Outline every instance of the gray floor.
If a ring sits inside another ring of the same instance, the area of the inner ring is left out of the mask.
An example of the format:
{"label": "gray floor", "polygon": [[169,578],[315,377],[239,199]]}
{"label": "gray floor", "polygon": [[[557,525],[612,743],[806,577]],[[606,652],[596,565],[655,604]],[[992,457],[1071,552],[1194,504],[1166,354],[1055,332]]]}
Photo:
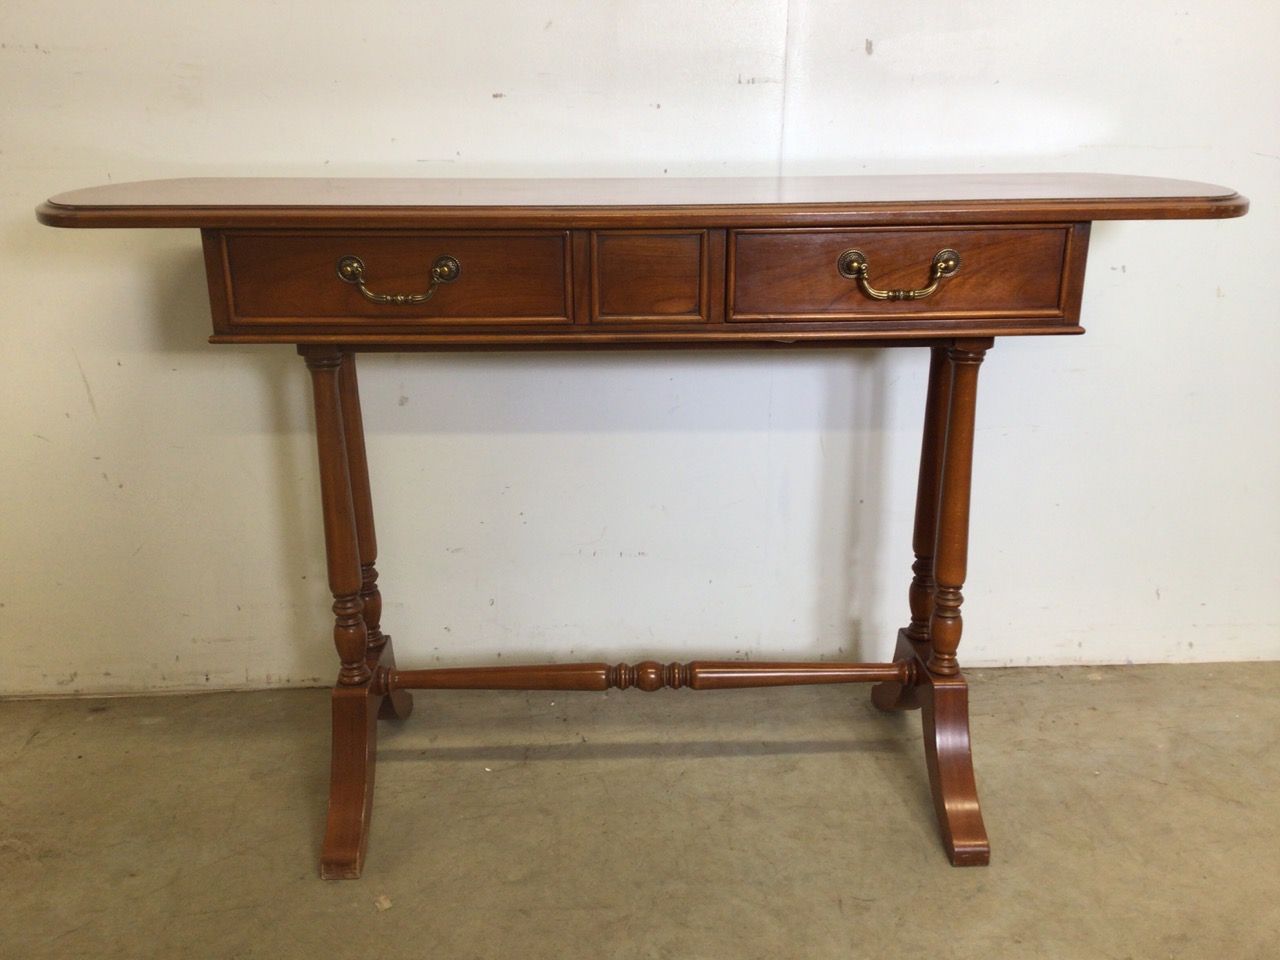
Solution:
{"label": "gray floor", "polygon": [[953,869],[939,850],[923,769],[918,715],[883,716],[869,706],[864,687],[655,694],[419,693],[413,719],[383,728],[374,832],[364,879],[322,883],[316,870],[327,774],[327,697],[324,691],[0,703],[0,958],[199,957],[556,958],[1002,958],[1271,958],[1280,954],[1279,663],[1200,666],[1002,670],[972,672],[976,763],[994,855],[990,868]]}

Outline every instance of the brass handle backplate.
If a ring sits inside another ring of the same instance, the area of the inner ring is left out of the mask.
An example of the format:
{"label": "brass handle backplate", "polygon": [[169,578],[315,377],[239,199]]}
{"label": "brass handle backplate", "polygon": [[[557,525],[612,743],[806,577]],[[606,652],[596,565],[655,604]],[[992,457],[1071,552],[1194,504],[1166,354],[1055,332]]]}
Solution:
{"label": "brass handle backplate", "polygon": [[856,280],[864,293],[873,299],[891,301],[924,299],[936,292],[942,280],[957,274],[962,260],[956,250],[948,248],[938,252],[933,259],[929,285],[916,289],[883,290],[872,286],[867,278],[869,266],[866,256],[857,249],[847,250],[840,255],[837,264],[838,272],[846,278]]}
{"label": "brass handle backplate", "polygon": [[439,285],[455,282],[460,274],[460,264],[454,257],[446,255],[439,256],[433,263],[430,274],[431,278],[430,287],[422,294],[380,294],[372,292],[365,286],[364,277],[365,265],[359,257],[349,255],[339,259],[336,267],[338,275],[344,282],[357,285],[361,294],[367,299],[375,303],[386,304],[414,304],[427,301],[433,296]]}

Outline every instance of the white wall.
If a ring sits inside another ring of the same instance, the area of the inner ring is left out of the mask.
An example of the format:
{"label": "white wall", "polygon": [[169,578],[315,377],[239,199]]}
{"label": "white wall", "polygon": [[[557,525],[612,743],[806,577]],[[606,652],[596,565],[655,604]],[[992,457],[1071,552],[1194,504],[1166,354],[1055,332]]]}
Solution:
{"label": "white wall", "polygon": [[[305,370],[288,348],[211,347],[196,232],[60,231],[37,226],[31,209],[51,193],[101,182],[192,175],[675,175],[1074,170],[1150,174],[1227,183],[1253,198],[1253,213],[1237,221],[1100,224],[1095,228],[1082,338],[1002,341],[984,365],[964,661],[970,665],[1275,658],[1280,652],[1276,592],[1280,537],[1280,325],[1272,276],[1280,242],[1280,6],[1268,0],[954,4],[755,0],[304,3],[300,0],[175,4],[7,0],[0,13],[0,693],[55,693],[327,683],[333,674]],[[363,359],[363,384],[379,516],[386,623],[406,664],[717,655],[885,658],[904,615],[924,352],[389,357]]]}

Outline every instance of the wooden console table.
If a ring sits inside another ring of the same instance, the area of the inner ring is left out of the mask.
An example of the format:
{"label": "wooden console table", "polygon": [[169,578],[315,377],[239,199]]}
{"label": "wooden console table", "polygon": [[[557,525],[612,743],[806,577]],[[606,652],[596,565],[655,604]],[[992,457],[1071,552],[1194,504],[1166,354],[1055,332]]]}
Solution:
{"label": "wooden console table", "polygon": [[[873,681],[872,699],[881,710],[921,709],[929,777],[942,838],[954,865],[986,864],[990,848],[978,803],[969,742],[967,687],[957,661],[967,549],[975,402],[978,368],[995,337],[1077,333],[1090,221],[1111,219],[1224,218],[1244,215],[1248,202],[1230,189],[1198,183],[1123,176],[1050,174],[780,179],[534,180],[195,179],[107,185],[57,196],[37,209],[41,222],[63,227],[200,228],[216,343],[295,343],[312,377],[328,570],[340,667],[332,698],[332,775],[321,867],[323,877],[358,877],[366,851],[373,794],[377,719],[407,717],[413,689],[656,690],[665,686],[701,689]],[[640,347],[920,346],[931,351],[915,522],[910,614],[891,663],[588,663],[401,671],[381,627],[374,522],[354,361],[358,351],[502,350]]]}

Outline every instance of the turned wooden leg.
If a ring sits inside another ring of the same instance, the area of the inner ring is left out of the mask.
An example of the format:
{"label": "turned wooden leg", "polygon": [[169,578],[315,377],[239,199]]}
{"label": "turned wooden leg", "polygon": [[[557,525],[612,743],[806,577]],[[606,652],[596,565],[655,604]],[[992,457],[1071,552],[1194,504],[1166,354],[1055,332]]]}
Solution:
{"label": "turned wooden leg", "polygon": [[951,862],[958,866],[988,864],[989,844],[978,800],[970,746],[967,684],[959,670],[956,654],[961,634],[961,590],[966,576],[969,510],[978,368],[992,340],[973,340],[933,349],[923,435],[913,546],[916,557],[910,593],[911,622],[898,636],[895,661],[915,661],[914,682],[884,683],[873,689],[873,703],[884,711],[922,707],[922,723],[929,780],[942,839]]}
{"label": "turned wooden leg", "polygon": [[[912,569],[914,575],[908,593],[911,616],[910,624],[899,636],[894,660],[928,659],[928,652],[923,647],[929,640],[929,620],[933,610],[934,574],[934,555],[942,462],[946,436],[945,432],[951,388],[951,368],[946,347],[933,347],[931,354],[921,448],[913,540],[915,559]],[[914,685],[887,683],[872,688],[872,699],[877,708],[888,711],[920,708]]]}
{"label": "turned wooden leg", "polygon": [[363,863],[373,796],[377,706],[381,698],[373,693],[368,651],[368,634],[363,616],[363,580],[340,383],[345,356],[339,351],[323,348],[300,348],[312,377],[329,587],[334,597],[334,639],[341,665],[333,694],[333,734],[330,797],[321,866],[322,877],[358,877]]}
{"label": "turned wooden leg", "polygon": [[909,638],[918,641],[929,641],[929,621],[933,611],[933,595],[935,587],[934,558],[937,532],[938,502],[941,486],[941,470],[945,451],[946,429],[951,393],[952,369],[946,348],[936,347],[931,350],[931,358],[921,450],[913,540],[915,559],[912,569],[914,575],[908,594],[911,618],[907,631]]}
{"label": "turned wooden leg", "polygon": [[956,654],[962,633],[961,604],[967,564],[970,497],[978,370],[992,340],[958,341],[946,351],[951,383],[940,474],[934,561],[935,588],[929,622],[927,670],[920,671],[919,695],[923,709],[923,729],[930,781],[942,838],[954,865],[980,865],[989,861],[989,845],[980,811],[970,749],[967,685],[960,672]]}
{"label": "turned wooden leg", "polygon": [[[383,633],[380,626],[382,599],[378,585],[378,573],[376,568],[377,546],[361,407],[359,396],[355,354],[348,353],[343,356],[339,371],[339,388],[352,500],[361,568],[361,597],[367,633],[367,662],[370,669],[376,671],[379,666],[394,670],[396,665],[390,637]],[[379,715],[387,719],[403,719],[409,716],[413,708],[412,694],[400,689],[387,695],[380,700]]]}
{"label": "turned wooden leg", "polygon": [[930,672],[942,676],[954,676],[960,673],[956,655],[962,632],[961,606],[963,599],[961,591],[966,575],[969,526],[970,497],[978,370],[991,340],[958,341],[947,350],[950,370],[950,394],[938,500],[936,537],[934,549],[934,593],[928,631],[932,649],[928,664]]}

